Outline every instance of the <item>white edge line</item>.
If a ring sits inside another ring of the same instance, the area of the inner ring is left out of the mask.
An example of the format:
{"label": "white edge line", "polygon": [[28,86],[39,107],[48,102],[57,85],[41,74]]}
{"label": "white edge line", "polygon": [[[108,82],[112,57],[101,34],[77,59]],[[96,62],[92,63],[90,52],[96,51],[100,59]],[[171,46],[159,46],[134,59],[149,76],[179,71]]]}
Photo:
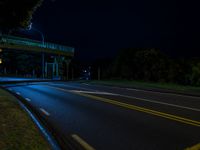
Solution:
{"label": "white edge line", "polygon": [[30,102],[31,100],[32,99],[26,98],[25,99]]}
{"label": "white edge line", "polygon": [[172,95],[182,97],[187,97],[191,98],[200,99],[200,97],[198,96],[186,95],[179,93],[181,94],[177,93],[163,92],[155,91],[151,90],[153,91],[149,90],[136,89],[132,88],[124,88],[127,90],[134,91],[138,91],[152,93],[157,93],[165,95]]}
{"label": "white edge line", "polygon": [[22,95],[18,92],[16,92],[17,95]]}
{"label": "white edge line", "polygon": [[170,106],[179,108],[186,109],[194,111],[196,111],[200,112],[200,109],[188,107],[186,106],[182,106],[174,104],[167,103],[163,102],[156,101],[154,100],[150,100],[142,98],[141,98],[130,96],[123,95],[119,94],[119,96],[127,98],[136,99],[142,101],[146,101],[147,102],[160,104]]}
{"label": "white edge line", "polygon": [[50,113],[45,110],[46,109],[40,108],[40,111],[47,116],[50,116]]}
{"label": "white edge line", "polygon": [[109,93],[109,92],[94,91],[89,91],[75,90],[69,90],[69,92],[82,93],[91,94],[104,95],[116,95],[116,96],[120,94]]}
{"label": "white edge line", "polygon": [[[128,98],[135,99],[148,102],[160,104],[174,107],[185,109],[189,110],[196,111],[200,112],[200,109],[187,107],[188,106],[182,106],[174,104],[173,104],[162,102],[157,101],[153,100],[149,100],[147,99],[141,98],[130,96],[118,94],[115,95],[117,96],[118,95],[119,96]],[[61,90],[67,92],[72,92],[72,89],[71,91],[69,90],[64,89],[55,87],[51,87],[53,88]],[[114,92],[113,94],[115,94]]]}
{"label": "white edge line", "polygon": [[84,83],[81,84],[85,85],[89,85],[90,84]]}
{"label": "white edge line", "polygon": [[[50,85],[58,85],[59,86],[60,85],[68,88],[72,88],[86,90],[90,90],[94,91],[94,90],[86,88],[73,86],[64,84],[57,84],[53,83]],[[51,86],[49,85],[44,85],[52,88],[61,88],[59,87]]]}
{"label": "white edge line", "polygon": [[73,139],[79,143],[85,150],[96,150],[81,138],[77,135],[75,134],[73,134],[71,135]]}
{"label": "white edge line", "polygon": [[98,86],[110,88],[114,88],[128,90],[137,91],[141,91],[151,93],[157,93],[165,95],[173,95],[181,97],[188,97],[198,99],[200,99],[200,97],[198,96],[186,95],[179,93],[174,93],[166,92],[162,92],[150,90],[139,89],[133,88],[126,88],[114,86],[99,85]]}
{"label": "white edge line", "polygon": [[32,113],[22,102],[18,101],[22,108],[26,109],[25,110],[30,116],[33,121],[37,126],[41,132],[42,132],[44,136],[47,140],[50,145],[51,145],[52,149],[57,150],[61,150],[57,143],[52,136],[48,131],[49,130],[46,130],[43,126],[38,120]]}

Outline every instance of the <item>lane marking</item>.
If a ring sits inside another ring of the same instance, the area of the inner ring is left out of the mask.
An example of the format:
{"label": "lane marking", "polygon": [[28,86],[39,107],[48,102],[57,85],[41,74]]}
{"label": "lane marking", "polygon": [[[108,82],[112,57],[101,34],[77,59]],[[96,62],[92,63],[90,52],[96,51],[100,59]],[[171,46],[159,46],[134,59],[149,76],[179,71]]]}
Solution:
{"label": "lane marking", "polygon": [[26,98],[25,99],[30,102],[31,100],[32,99]]}
{"label": "lane marking", "polygon": [[[147,99],[141,98],[130,96],[118,94],[114,95],[117,96],[119,96],[132,99],[136,99],[142,101],[153,103],[164,105],[178,108],[185,109],[189,110],[196,111],[200,112],[200,109],[196,108],[186,107],[188,106],[182,106],[174,104],[167,103],[153,100],[149,100]],[[48,87],[52,88],[66,92],[73,92],[73,90],[68,90],[56,87],[49,86],[47,85]],[[77,93],[80,93],[82,92],[78,92],[78,91],[77,89]],[[74,90],[75,92],[76,94],[76,90]],[[89,93],[92,94],[92,92]],[[114,94],[116,93],[111,93]]]}
{"label": "lane marking", "polygon": [[125,103],[116,101],[114,100],[109,99],[100,97],[87,94],[81,93],[75,93],[78,94],[82,96],[87,97],[91,99],[100,101],[111,104],[119,106],[125,108],[138,111],[153,115],[158,116],[172,120],[183,123],[195,126],[200,127],[200,122],[195,120],[190,120],[192,119],[185,118],[178,116],[162,112],[156,111],[151,109],[143,108],[145,107],[140,107],[138,106]]}
{"label": "lane marking", "polygon": [[200,109],[196,108],[186,107],[188,106],[182,106],[174,104],[163,102],[153,100],[149,100],[144,98],[140,98],[132,96],[118,94],[118,96],[124,97],[127,98],[141,100],[139,101],[144,101],[152,103],[160,104],[170,106],[179,108],[186,109],[194,111],[196,111],[200,112]]}
{"label": "lane marking", "polygon": [[[142,98],[140,98],[132,96],[118,94],[112,93],[114,96],[119,96],[127,98],[136,99],[138,100],[152,103],[164,105],[178,108],[190,110],[200,112],[200,109],[196,108],[186,107],[188,106],[182,106],[174,104],[167,103],[163,102],[156,101],[154,100],[150,100]],[[87,91],[81,92],[79,90],[68,90],[56,87],[48,86],[48,87],[52,88],[66,92],[72,92],[74,91],[74,93],[85,93],[83,92],[87,93]],[[93,92],[88,92],[88,94],[96,94]]]}
{"label": "lane marking", "polygon": [[191,147],[186,148],[185,150],[200,150],[200,143],[197,144]]}
{"label": "lane marking", "polygon": [[137,97],[124,95],[112,93],[104,92],[99,92],[83,91],[75,90],[71,90],[68,92],[73,92],[82,93],[91,94],[104,95],[108,95],[119,96],[131,99],[136,99],[142,101],[153,103],[164,105],[175,107],[189,110],[196,111],[200,112],[200,109],[188,107],[186,106],[182,106],[174,104],[172,104],[164,102],[157,101],[153,100],[149,100],[144,98],[139,98]]}
{"label": "lane marking", "polygon": [[134,91],[133,90],[137,91],[141,91],[151,93],[157,93],[165,95],[173,95],[181,97],[188,97],[196,99],[200,99],[200,96],[185,95],[176,93],[170,93],[155,91],[145,90],[141,89],[131,88],[126,88],[114,86],[99,85],[96,85],[94,86],[105,87],[113,89],[111,88],[115,89],[119,89],[130,90]]}
{"label": "lane marking", "polygon": [[[174,104],[163,102],[158,101],[154,100],[151,100],[143,98],[136,97],[132,96],[124,95],[120,94],[112,93],[114,95],[123,97],[128,98],[135,99],[148,102],[153,103],[164,105],[173,107],[185,109],[195,111],[200,112],[200,109],[196,108],[189,107],[185,106],[181,106],[181,105]],[[65,90],[61,88],[58,88],[58,89],[68,92],[70,91],[66,90]],[[85,90],[89,90],[91,89],[80,88]],[[140,90],[136,89],[136,91],[143,91],[145,90]],[[153,92],[155,93],[159,93],[161,92]],[[168,93],[160,93],[162,94],[166,94]],[[51,87],[53,88],[57,88],[58,87]],[[92,93],[90,94],[96,94],[94,93],[90,92]],[[148,92],[152,92],[150,91],[145,91]],[[183,96],[185,95],[181,95],[179,96]],[[52,86],[48,86],[50,87]],[[132,90],[134,90],[133,88]],[[106,95],[105,93],[104,95]],[[189,97],[191,97],[190,95]],[[195,98],[194,96],[193,98]],[[198,98],[197,96],[196,98]]]}
{"label": "lane marking", "polygon": [[42,124],[38,120],[23,103],[19,101],[19,103],[21,106],[21,107],[25,109],[25,110],[30,116],[33,121],[39,129],[43,134],[45,138],[51,146],[53,150],[60,150],[60,148],[55,140],[46,128],[44,128]]}
{"label": "lane marking", "polygon": [[[57,84],[53,83],[51,85],[54,85],[57,86],[55,85],[59,86],[60,86],[60,85],[65,87],[77,89],[88,90],[95,91],[92,89],[86,88],[73,86],[71,85],[61,84]],[[43,85],[45,86],[49,86],[50,85]],[[52,86],[50,86],[50,87],[51,87]]]}
{"label": "lane marking", "polygon": [[104,95],[119,95],[117,94],[107,92],[93,91],[89,91],[75,90],[68,90],[71,92],[83,93],[90,94]]}
{"label": "lane marking", "polygon": [[47,116],[50,116],[50,113],[45,110],[46,109],[40,108],[40,111]]}
{"label": "lane marking", "polygon": [[[48,87],[63,91],[67,92],[71,92],[84,93],[92,94],[105,95],[116,95],[116,96],[120,94],[111,93],[107,92],[96,91],[92,90],[93,91],[88,91],[84,90],[86,91],[82,90],[69,90],[57,87],[49,86],[50,85],[46,85],[44,86],[48,86]],[[82,89],[81,87],[80,89]]]}
{"label": "lane marking", "polygon": [[16,92],[17,95],[22,95],[18,92]]}
{"label": "lane marking", "polygon": [[[111,104],[119,106],[125,108],[138,111],[153,115],[168,119],[179,122],[186,124],[192,125],[195,126],[200,127],[200,122],[195,120],[190,120],[192,119],[185,118],[178,116],[162,112],[150,109],[146,109],[148,108],[138,106],[125,103],[110,99],[105,98],[92,95],[82,93],[78,93],[74,92],[74,94],[76,94],[86,97],[90,98],[92,100],[96,100]],[[57,88],[49,86],[49,87],[60,90],[67,92],[69,92],[71,91],[60,88]]]}
{"label": "lane marking", "polygon": [[157,93],[165,95],[172,95],[182,97],[186,97],[187,99],[187,97],[196,99],[200,99],[200,97],[199,96],[185,95],[180,94],[176,93],[178,94],[174,93],[168,93],[156,91],[152,91],[139,89],[127,88],[126,89],[126,90],[139,91],[141,91],[149,93]]}
{"label": "lane marking", "polygon": [[95,149],[81,138],[77,135],[75,134],[73,134],[71,135],[73,139],[77,142],[86,150],[95,150]]}
{"label": "lane marking", "polygon": [[88,85],[90,84],[84,83],[81,84],[89,86]]}
{"label": "lane marking", "polygon": [[9,88],[8,90],[10,91],[14,91],[13,90]]}
{"label": "lane marking", "polygon": [[124,88],[127,90],[136,91],[140,91],[142,90],[136,89],[128,88]]}

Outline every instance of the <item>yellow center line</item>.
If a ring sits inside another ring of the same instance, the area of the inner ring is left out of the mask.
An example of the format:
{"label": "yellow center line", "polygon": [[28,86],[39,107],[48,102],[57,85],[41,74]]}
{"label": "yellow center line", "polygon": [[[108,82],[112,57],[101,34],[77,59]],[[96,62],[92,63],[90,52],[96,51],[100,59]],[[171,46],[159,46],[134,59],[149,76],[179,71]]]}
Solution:
{"label": "yellow center line", "polygon": [[88,94],[78,92],[74,92],[69,90],[64,89],[50,86],[47,87],[49,87],[63,91],[72,93],[86,97],[90,98],[92,100],[96,100],[100,101],[114,105],[129,109],[138,111],[157,116],[165,118],[179,122],[195,126],[200,127],[200,122],[195,120],[193,120],[186,118],[170,114],[158,111],[157,111],[134,105],[125,103],[110,99],[101,97]]}
{"label": "yellow center line", "polygon": [[184,149],[187,150],[200,150],[200,143],[197,144],[191,147]]}
{"label": "yellow center line", "polygon": [[198,121],[193,120],[181,117],[174,115],[161,112],[149,109],[142,107],[137,106],[125,103],[120,102],[113,100],[109,99],[96,96],[87,94],[79,93],[74,93],[76,94],[87,97],[93,99],[94,99],[105,102],[106,103],[108,103],[120,106],[126,108],[139,111],[158,116],[173,120],[184,123],[200,127],[200,122]]}
{"label": "yellow center line", "polygon": [[95,150],[95,149],[81,138],[77,135],[75,133],[74,135],[73,133],[72,138],[78,142],[85,150]]}

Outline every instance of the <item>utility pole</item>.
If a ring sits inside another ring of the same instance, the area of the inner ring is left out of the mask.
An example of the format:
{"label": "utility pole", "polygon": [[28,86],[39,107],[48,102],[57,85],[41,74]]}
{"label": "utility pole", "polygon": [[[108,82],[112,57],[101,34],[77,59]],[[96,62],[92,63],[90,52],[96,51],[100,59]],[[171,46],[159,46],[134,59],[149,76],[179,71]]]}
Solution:
{"label": "utility pole", "polygon": [[[28,30],[33,30],[37,32],[41,35],[42,41],[42,46],[44,49],[45,45],[44,40],[45,40],[44,38],[44,34],[39,30],[35,28],[32,27],[32,23],[31,22],[28,28]],[[44,70],[45,66],[45,55],[43,51],[42,54],[42,78],[46,77],[45,76],[45,72],[44,74],[45,68]]]}
{"label": "utility pole", "polygon": [[99,66],[98,68],[98,80],[102,79],[101,78],[100,75],[101,77],[101,71]]}
{"label": "utility pole", "polygon": [[65,60],[66,66],[67,76],[67,80],[69,80],[69,65],[71,60],[67,59]]}
{"label": "utility pole", "polygon": [[72,80],[74,80],[74,70],[72,66]]}

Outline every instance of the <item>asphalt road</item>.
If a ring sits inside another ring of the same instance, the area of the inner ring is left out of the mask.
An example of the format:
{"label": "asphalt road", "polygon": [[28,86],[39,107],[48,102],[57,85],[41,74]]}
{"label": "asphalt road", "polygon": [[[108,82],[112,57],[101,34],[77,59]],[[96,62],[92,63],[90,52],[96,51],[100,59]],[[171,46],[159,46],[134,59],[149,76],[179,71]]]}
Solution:
{"label": "asphalt road", "polygon": [[200,97],[197,97],[166,93],[153,92],[134,89],[93,85],[71,82],[66,83],[62,82],[45,82],[43,83],[11,85],[7,86],[7,88],[21,96],[37,110],[41,115],[45,117],[49,124],[58,132],[65,137],[71,137],[89,150],[95,149],[100,150],[183,150],[188,147],[192,147],[200,143]]}

